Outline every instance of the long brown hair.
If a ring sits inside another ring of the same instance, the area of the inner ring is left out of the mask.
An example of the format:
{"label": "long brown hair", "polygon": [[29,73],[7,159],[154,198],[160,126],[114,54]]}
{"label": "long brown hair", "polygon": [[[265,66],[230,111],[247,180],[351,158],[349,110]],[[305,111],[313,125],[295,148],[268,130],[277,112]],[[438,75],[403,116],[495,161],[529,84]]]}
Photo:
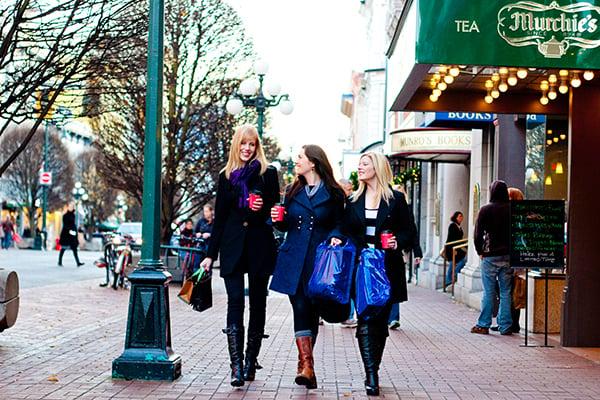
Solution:
{"label": "long brown hair", "polygon": [[251,161],[255,159],[261,164],[260,175],[264,174],[268,166],[268,165],[260,139],[256,129],[253,125],[248,124],[237,127],[232,138],[229,154],[228,161],[223,170],[227,179],[229,179],[231,172],[235,170],[243,167],[245,163],[241,160],[239,155],[241,144],[244,139],[256,140],[256,146],[255,153]]}
{"label": "long brown hair", "polygon": [[[337,182],[334,177],[333,170],[325,152],[319,145],[309,144],[301,147],[303,148],[306,158],[315,165],[315,171],[318,175],[331,195],[337,198],[338,196],[343,199],[344,197],[343,191]],[[303,175],[297,175],[288,192],[287,199],[293,198],[307,183]]]}

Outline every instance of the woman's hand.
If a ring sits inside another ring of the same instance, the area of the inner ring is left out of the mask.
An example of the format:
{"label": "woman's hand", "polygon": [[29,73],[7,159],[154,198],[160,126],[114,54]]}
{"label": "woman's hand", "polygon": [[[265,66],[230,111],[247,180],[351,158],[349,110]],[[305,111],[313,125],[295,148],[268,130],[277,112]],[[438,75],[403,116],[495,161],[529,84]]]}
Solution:
{"label": "woman's hand", "polygon": [[257,212],[261,210],[263,206],[263,199],[260,197],[259,197],[254,200],[254,201],[251,208],[252,211]]}
{"label": "woman's hand", "polygon": [[203,239],[207,239],[211,237],[211,233],[205,232],[206,233],[202,233],[202,237]]}
{"label": "woman's hand", "polygon": [[388,249],[397,250],[398,246],[395,235],[393,236],[388,239]]}
{"label": "woman's hand", "polygon": [[276,207],[272,207],[270,211],[270,216],[272,220],[272,221],[276,221],[279,215],[278,208]]}
{"label": "woman's hand", "polygon": [[421,258],[420,257],[416,257],[414,258],[414,262],[416,265],[420,264],[421,260]]}
{"label": "woman's hand", "polygon": [[342,240],[338,239],[340,238],[333,237],[332,239],[331,237],[331,243],[330,241],[331,246],[335,246],[334,247],[342,244]]}
{"label": "woman's hand", "polygon": [[200,267],[204,269],[206,272],[210,272],[213,263],[213,259],[209,257],[207,257],[200,263]]}

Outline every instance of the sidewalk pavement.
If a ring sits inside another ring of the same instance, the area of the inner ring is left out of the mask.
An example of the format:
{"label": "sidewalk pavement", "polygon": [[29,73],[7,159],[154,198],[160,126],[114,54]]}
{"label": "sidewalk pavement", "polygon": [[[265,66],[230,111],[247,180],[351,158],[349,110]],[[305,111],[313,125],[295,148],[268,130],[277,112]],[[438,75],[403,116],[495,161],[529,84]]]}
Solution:
{"label": "sidewalk pavement", "polygon": [[[123,350],[129,291],[98,288],[98,280],[22,289],[20,314],[16,326],[0,334],[0,400],[33,399],[235,399],[366,398],[363,387],[363,371],[353,329],[327,324],[322,327],[315,353],[316,371],[319,383],[318,389],[309,391],[294,384],[297,356],[293,340],[291,309],[287,297],[273,293],[268,297],[267,332],[271,337],[264,342],[260,360],[264,368],[258,371],[256,381],[236,390],[229,385],[229,365],[225,336],[220,332],[225,323],[226,300],[221,279],[214,278],[214,307],[203,313],[197,313],[176,298],[177,286],[172,286],[170,294],[174,350],[183,358],[183,375],[175,383],[111,380],[111,363]],[[410,301],[401,306],[402,329],[390,332],[380,375],[383,399],[600,399],[600,364],[578,356],[562,348],[521,348],[522,336],[475,335],[468,332],[478,316],[474,311],[453,302],[444,294],[410,286]]]}

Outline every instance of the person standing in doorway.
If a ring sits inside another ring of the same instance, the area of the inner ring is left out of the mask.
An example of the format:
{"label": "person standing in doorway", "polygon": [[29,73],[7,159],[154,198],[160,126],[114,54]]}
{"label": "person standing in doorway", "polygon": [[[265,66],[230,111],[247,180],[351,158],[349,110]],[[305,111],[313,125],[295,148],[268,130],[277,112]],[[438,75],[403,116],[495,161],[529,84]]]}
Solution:
{"label": "person standing in doorway", "polygon": [[63,256],[67,247],[70,247],[73,253],[78,268],[79,267],[85,264],[80,262],[77,251],[79,243],[77,233],[77,229],[75,221],[74,203],[68,203],[67,210],[63,215],[62,220],[62,227],[60,235],[60,241],[61,249],[59,253],[58,264],[59,268],[63,266]]}
{"label": "person standing in doorway", "polygon": [[[448,263],[445,280],[445,285],[447,286],[452,284],[453,280],[456,281],[458,275],[466,263],[466,252],[462,249],[457,249],[455,260],[456,260],[456,265],[454,268],[454,279],[452,274],[453,272],[453,251],[452,247],[456,245],[445,245],[445,257]],[[461,224],[464,218],[463,214],[459,211],[455,211],[451,218],[451,222],[448,228],[446,243],[458,241],[463,239],[464,233]]]}
{"label": "person standing in doorway", "polygon": [[513,274],[509,263],[510,233],[510,206],[507,186],[505,182],[498,180],[492,183],[490,187],[490,203],[481,208],[475,225],[474,242],[475,248],[481,259],[481,268],[483,291],[480,315],[476,325],[471,329],[472,333],[488,335],[492,320],[496,283],[498,283],[500,291],[500,305],[497,319],[501,335],[512,335],[511,298],[511,283]]}
{"label": "person standing in doorway", "polygon": [[[256,369],[260,368],[257,361],[264,333],[266,313],[266,301],[268,280],[273,271],[276,255],[276,248],[272,225],[269,220],[269,211],[279,198],[279,183],[276,169],[268,165],[258,133],[253,125],[244,125],[236,129],[232,139],[228,161],[224,169],[219,176],[216,199],[214,224],[206,258],[201,262],[201,267],[210,272],[214,261],[220,253],[220,273],[224,281],[227,294],[227,327],[223,331],[227,336],[229,353],[231,364],[231,385],[235,387],[243,386],[245,381],[255,380]],[[245,358],[243,349],[244,341],[245,274],[248,274],[250,311]]]}
{"label": "person standing in doorway", "polygon": [[298,366],[295,383],[311,389],[317,388],[317,379],[315,374],[313,352],[319,328],[319,311],[313,302],[307,295],[308,282],[313,272],[317,247],[326,240],[334,229],[339,231],[344,208],[345,195],[334,178],[332,168],[326,155],[322,148],[316,145],[304,145],[298,155],[295,166],[296,178],[285,196],[285,213],[283,221],[279,221],[277,208],[272,208],[271,217],[277,229],[287,233],[286,238],[280,249],[271,285],[272,290],[288,295],[293,311],[295,340],[298,351]]}
{"label": "person standing in doorway", "polygon": [[[378,373],[382,358],[386,340],[389,335],[388,328],[388,318],[393,304],[403,302],[408,299],[405,267],[402,250],[412,246],[413,234],[409,209],[404,194],[391,189],[392,172],[389,162],[383,154],[372,152],[361,155],[358,168],[359,187],[346,205],[342,227],[342,234],[353,242],[359,255],[364,248],[377,248],[385,253],[385,272],[391,286],[389,301],[378,314],[367,319],[359,314],[356,336],[366,375],[365,386],[367,395],[379,395],[379,386]],[[380,238],[383,231],[390,231],[392,235],[387,241],[388,247],[383,249]],[[333,238],[330,244],[335,245],[342,244],[339,239]]]}

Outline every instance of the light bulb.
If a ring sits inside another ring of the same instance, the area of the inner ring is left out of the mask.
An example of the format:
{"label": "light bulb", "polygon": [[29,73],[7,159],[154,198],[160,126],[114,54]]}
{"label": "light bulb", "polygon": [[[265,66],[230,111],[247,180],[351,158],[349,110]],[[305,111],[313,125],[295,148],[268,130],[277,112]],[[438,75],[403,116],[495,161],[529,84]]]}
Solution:
{"label": "light bulb", "polygon": [[564,69],[559,71],[559,75],[562,77],[567,77],[569,75],[569,71]]}
{"label": "light bulb", "polygon": [[557,93],[553,88],[552,90],[548,92],[548,98],[551,100],[555,100],[557,97]]}
{"label": "light bulb", "polygon": [[485,83],[486,90],[487,89],[492,89],[494,87],[494,83],[490,80],[487,80]]}
{"label": "light bulb", "polygon": [[543,105],[547,105],[549,102],[549,101],[548,97],[544,96],[543,95],[540,99],[540,103]]}
{"label": "light bulb", "polygon": [[525,79],[527,77],[528,73],[527,69],[522,68],[517,71],[517,77],[520,79]]}
{"label": "light bulb", "polygon": [[440,82],[437,86],[438,89],[442,91],[446,90],[447,89],[447,85],[444,81]]}
{"label": "light bulb", "polygon": [[433,94],[432,93],[429,97],[430,101],[435,103],[436,102],[438,101],[438,97]]}
{"label": "light bulb", "polygon": [[554,74],[550,74],[548,78],[548,82],[553,83],[557,83],[557,76]]}
{"label": "light bulb", "polygon": [[508,86],[506,82],[501,82],[498,87],[499,91],[502,92],[506,92],[508,90]]}
{"label": "light bulb", "polygon": [[495,99],[499,98],[500,96],[500,92],[496,89],[495,89],[491,91],[491,96]]}
{"label": "light bulb", "polygon": [[448,84],[452,84],[454,81],[454,77],[451,75],[445,75],[444,77],[444,81]]}
{"label": "light bulb", "polygon": [[491,104],[493,101],[494,100],[492,96],[490,95],[486,95],[484,99],[484,100],[487,104]]}
{"label": "light bulb", "polygon": [[500,80],[500,77],[498,73],[493,73],[491,78],[493,82],[496,82]]}
{"label": "light bulb", "polygon": [[433,90],[432,93],[434,96],[439,97],[442,93],[442,91],[441,90],[436,88],[436,89]]}
{"label": "light bulb", "polygon": [[547,145],[551,145],[552,144],[552,140],[550,139],[549,139],[546,141]]}
{"label": "light bulb", "polygon": [[547,176],[545,180],[545,185],[550,186],[553,184],[552,181],[552,180],[551,176]]}
{"label": "light bulb", "polygon": [[559,140],[559,138],[557,137],[555,137],[552,139],[554,143],[557,143]]}
{"label": "light bulb", "polygon": [[566,134],[560,134],[560,138],[561,140],[565,140],[566,138]]}
{"label": "light bulb", "polygon": [[561,84],[559,87],[559,91],[561,94],[565,94],[568,93],[569,89],[569,88],[566,84],[562,83]]}
{"label": "light bulb", "polygon": [[499,68],[499,73],[502,75],[506,75],[508,72],[508,68],[504,67],[500,67],[502,68]]}
{"label": "light bulb", "polygon": [[440,74],[436,72],[433,76],[433,79],[438,82],[440,81],[441,77],[441,75]]}
{"label": "light bulb", "polygon": [[594,77],[594,72],[589,70],[584,72],[583,77],[586,81],[589,81],[593,79]]}
{"label": "light bulb", "polygon": [[540,89],[544,91],[548,90],[549,89],[549,85],[548,81],[544,80],[540,83]]}
{"label": "light bulb", "polygon": [[548,131],[547,129],[547,134],[550,135],[552,135],[553,131],[554,130],[549,129]]}
{"label": "light bulb", "polygon": [[454,66],[449,70],[449,74],[454,77],[457,77],[460,73],[460,69],[458,67]]}
{"label": "light bulb", "polygon": [[557,162],[556,167],[556,174],[563,174],[564,172],[563,166],[561,162]]}
{"label": "light bulb", "polygon": [[243,103],[240,99],[234,98],[235,99],[230,99],[226,104],[226,108],[227,112],[233,115],[236,115],[240,113],[243,109]]}
{"label": "light bulb", "polygon": [[575,88],[577,88],[581,86],[581,81],[578,74],[576,73],[574,73],[573,77],[571,80],[571,86]]}
{"label": "light bulb", "polygon": [[511,86],[516,86],[518,82],[518,80],[516,76],[514,75],[510,75],[507,81],[507,83]]}

